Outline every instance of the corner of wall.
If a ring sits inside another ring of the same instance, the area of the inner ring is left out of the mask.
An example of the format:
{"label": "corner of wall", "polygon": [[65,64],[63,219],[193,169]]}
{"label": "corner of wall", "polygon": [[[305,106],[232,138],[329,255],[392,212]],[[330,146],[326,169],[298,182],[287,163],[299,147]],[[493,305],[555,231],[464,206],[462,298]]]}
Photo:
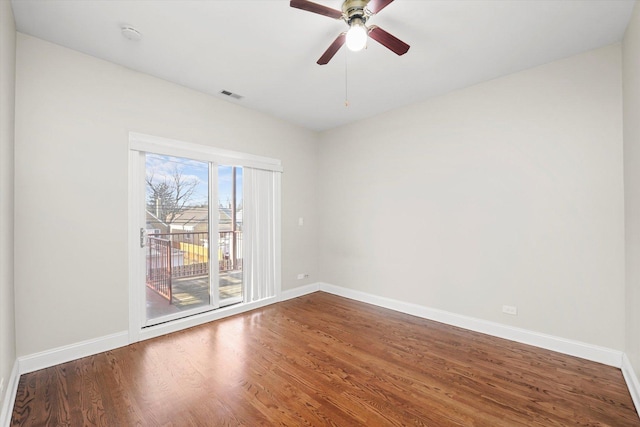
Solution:
{"label": "corner of wall", "polygon": [[[636,3],[622,43],[622,63],[623,121],[625,229],[625,353],[628,365],[625,377],[633,375],[634,383],[638,383],[637,375],[640,371],[640,314],[637,309],[640,304],[640,265],[637,261],[640,254],[640,124],[637,119],[640,114],[640,4]],[[637,408],[639,402],[634,400]],[[637,387],[636,392],[640,391]]]}
{"label": "corner of wall", "polygon": [[15,135],[15,75],[16,53],[16,32],[11,3],[7,1],[0,1],[0,163],[0,234],[2,238],[0,242],[0,383],[4,385],[0,391],[0,426],[8,425],[11,410],[17,384],[14,285],[14,238],[14,157]]}

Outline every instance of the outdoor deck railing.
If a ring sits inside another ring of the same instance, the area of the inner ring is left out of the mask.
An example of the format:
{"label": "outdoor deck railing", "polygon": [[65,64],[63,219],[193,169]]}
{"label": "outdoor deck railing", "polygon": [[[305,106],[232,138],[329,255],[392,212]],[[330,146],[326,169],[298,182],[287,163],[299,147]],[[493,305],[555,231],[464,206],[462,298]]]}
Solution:
{"label": "outdoor deck railing", "polygon": [[[172,295],[172,279],[202,276],[209,274],[209,232],[180,232],[178,233],[157,233],[148,235],[146,279],[147,286],[171,301]],[[218,238],[217,253],[211,254],[212,259],[218,258],[219,272],[236,271],[242,269],[242,231],[221,231]]]}

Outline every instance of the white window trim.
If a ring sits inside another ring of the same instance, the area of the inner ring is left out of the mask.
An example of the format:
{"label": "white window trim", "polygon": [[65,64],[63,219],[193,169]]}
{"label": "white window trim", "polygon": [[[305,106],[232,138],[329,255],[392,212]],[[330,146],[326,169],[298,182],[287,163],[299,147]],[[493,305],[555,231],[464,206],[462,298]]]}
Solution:
{"label": "white window trim", "polygon": [[142,309],[145,303],[138,288],[144,280],[144,275],[137,255],[140,249],[140,224],[144,224],[144,212],[137,204],[144,195],[143,176],[144,162],[138,152],[151,152],[172,156],[180,156],[214,162],[218,164],[227,164],[279,172],[283,171],[280,160],[171,139],[131,132],[129,132],[129,255],[129,342],[132,343],[156,337],[241,313],[278,302],[281,292],[281,202],[280,179],[278,174],[278,191],[274,193],[275,213],[275,226],[276,287],[274,296],[259,301],[242,303],[175,320],[167,323],[143,328]]}

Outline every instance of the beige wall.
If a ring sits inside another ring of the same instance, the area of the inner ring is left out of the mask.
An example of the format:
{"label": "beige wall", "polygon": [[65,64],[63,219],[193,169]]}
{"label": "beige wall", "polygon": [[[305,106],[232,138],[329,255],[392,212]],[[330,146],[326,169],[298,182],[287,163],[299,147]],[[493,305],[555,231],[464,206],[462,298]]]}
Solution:
{"label": "beige wall", "polygon": [[[283,290],[317,280],[317,211],[315,201],[317,149],[317,134],[221,100],[22,34],[18,34],[16,126],[16,209],[15,230],[16,234],[15,257],[17,351],[20,356],[128,330],[128,245],[127,241],[128,185],[128,132],[133,131],[281,159],[284,166],[282,220]],[[299,271],[311,274],[307,282],[295,280]],[[298,227],[298,217],[305,217],[305,227]]]}
{"label": "beige wall", "polygon": [[[327,283],[404,301],[619,350],[624,348],[624,230],[621,85],[621,48],[614,45],[487,82],[322,134],[320,143],[319,186],[321,277]],[[503,304],[518,306],[518,316],[502,314]]]}
{"label": "beige wall", "polygon": [[626,243],[626,342],[625,351],[638,375],[640,371],[640,230],[640,6],[636,3],[623,43],[623,86],[624,108],[624,172]]}
{"label": "beige wall", "polygon": [[13,249],[14,209],[14,114],[16,38],[15,25],[10,2],[6,1],[0,1],[0,153],[0,379],[3,383],[3,388],[0,392],[0,402],[4,402],[9,377],[15,361],[16,353],[14,319],[14,273],[13,262],[14,258]]}

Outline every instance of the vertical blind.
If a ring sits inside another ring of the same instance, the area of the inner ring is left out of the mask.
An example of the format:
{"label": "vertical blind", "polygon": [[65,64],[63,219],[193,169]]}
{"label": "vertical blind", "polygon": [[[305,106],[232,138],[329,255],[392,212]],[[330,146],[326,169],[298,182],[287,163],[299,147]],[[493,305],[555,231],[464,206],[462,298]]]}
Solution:
{"label": "vertical blind", "polygon": [[278,268],[279,228],[278,220],[279,214],[280,173],[268,170],[257,169],[246,167],[244,173],[243,225],[244,229],[243,256],[245,302],[250,302],[276,296],[279,270]]}

